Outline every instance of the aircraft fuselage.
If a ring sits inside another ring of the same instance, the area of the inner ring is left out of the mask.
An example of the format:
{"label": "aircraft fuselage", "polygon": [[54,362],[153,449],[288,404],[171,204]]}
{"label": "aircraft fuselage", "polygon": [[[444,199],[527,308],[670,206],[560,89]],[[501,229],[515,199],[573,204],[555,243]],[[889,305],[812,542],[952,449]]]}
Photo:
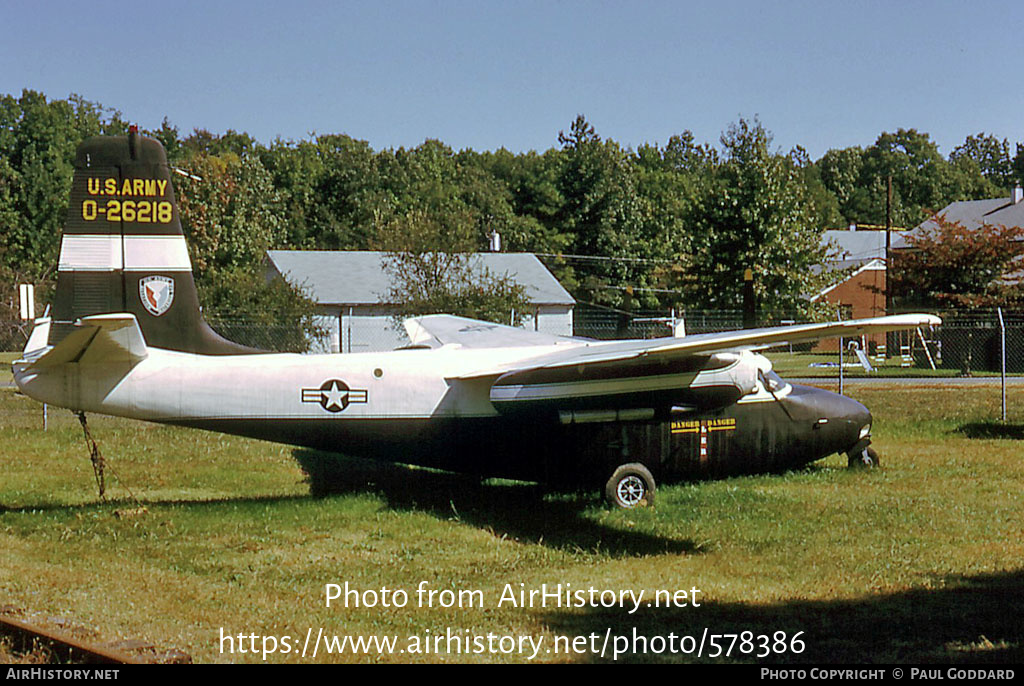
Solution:
{"label": "aircraft fuselage", "polygon": [[[41,370],[14,369],[17,381],[26,393],[42,401],[72,409],[223,432],[355,456],[435,467],[474,474],[554,482],[603,481],[614,467],[625,462],[642,462],[661,480],[783,470],[851,449],[865,438],[871,419],[867,409],[853,400],[816,388],[784,384],[771,393],[761,372],[771,367],[763,356],[745,353],[709,361],[702,367],[638,369],[636,377],[584,378],[571,386],[578,408],[550,407],[542,401],[567,389],[565,381],[547,379],[517,385],[514,392],[530,401],[509,411],[494,401],[493,378],[458,378],[475,369],[516,361],[529,368],[529,359],[551,353],[549,347],[469,349],[454,345],[439,348],[336,355],[279,354],[208,356],[150,348],[148,357],[137,363],[66,364]],[[634,397],[630,384],[652,386],[652,376],[663,381],[666,402],[654,406],[650,392]],[[621,394],[608,396],[608,383],[615,383]],[[588,400],[588,389],[597,389],[599,400]]]}

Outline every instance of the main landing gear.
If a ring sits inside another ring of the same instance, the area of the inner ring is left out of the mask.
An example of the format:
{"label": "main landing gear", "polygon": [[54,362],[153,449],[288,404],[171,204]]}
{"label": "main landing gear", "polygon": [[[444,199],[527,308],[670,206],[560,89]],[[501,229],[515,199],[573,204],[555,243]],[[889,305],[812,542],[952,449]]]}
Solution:
{"label": "main landing gear", "polygon": [[612,506],[625,509],[630,509],[653,505],[656,486],[654,478],[650,471],[643,465],[639,463],[627,463],[619,466],[605,484],[605,497]]}

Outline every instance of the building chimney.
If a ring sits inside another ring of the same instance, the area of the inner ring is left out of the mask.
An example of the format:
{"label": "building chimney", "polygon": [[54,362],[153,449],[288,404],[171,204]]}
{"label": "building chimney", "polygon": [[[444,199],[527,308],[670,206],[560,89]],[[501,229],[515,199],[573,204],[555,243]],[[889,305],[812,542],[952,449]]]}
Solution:
{"label": "building chimney", "polygon": [[1011,198],[1014,205],[1024,200],[1024,190],[1018,182],[1013,189]]}

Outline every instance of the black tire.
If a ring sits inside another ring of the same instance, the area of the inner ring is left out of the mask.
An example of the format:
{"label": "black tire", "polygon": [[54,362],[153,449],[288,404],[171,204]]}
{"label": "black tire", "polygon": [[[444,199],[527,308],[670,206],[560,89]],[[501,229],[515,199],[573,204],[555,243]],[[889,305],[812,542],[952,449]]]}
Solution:
{"label": "black tire", "polygon": [[852,453],[848,453],[848,467],[851,469],[872,469],[880,467],[880,461],[877,451],[870,447],[865,447],[859,451]]}
{"label": "black tire", "polygon": [[608,480],[605,487],[605,496],[610,505],[618,508],[629,509],[647,506],[653,506],[656,484],[653,475],[645,466],[639,463],[627,463],[619,466]]}

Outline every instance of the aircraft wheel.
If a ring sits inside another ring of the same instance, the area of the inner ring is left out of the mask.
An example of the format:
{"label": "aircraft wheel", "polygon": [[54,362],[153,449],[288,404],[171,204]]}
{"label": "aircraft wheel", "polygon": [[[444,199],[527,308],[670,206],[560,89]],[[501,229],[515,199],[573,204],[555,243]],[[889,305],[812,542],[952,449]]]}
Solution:
{"label": "aircraft wheel", "polygon": [[643,465],[639,463],[627,463],[619,466],[608,480],[605,487],[605,496],[611,506],[627,509],[653,505],[656,486],[654,478],[650,471]]}
{"label": "aircraft wheel", "polygon": [[880,466],[880,462],[878,454],[872,447],[866,447],[855,453],[848,453],[848,467],[851,469],[872,469]]}

